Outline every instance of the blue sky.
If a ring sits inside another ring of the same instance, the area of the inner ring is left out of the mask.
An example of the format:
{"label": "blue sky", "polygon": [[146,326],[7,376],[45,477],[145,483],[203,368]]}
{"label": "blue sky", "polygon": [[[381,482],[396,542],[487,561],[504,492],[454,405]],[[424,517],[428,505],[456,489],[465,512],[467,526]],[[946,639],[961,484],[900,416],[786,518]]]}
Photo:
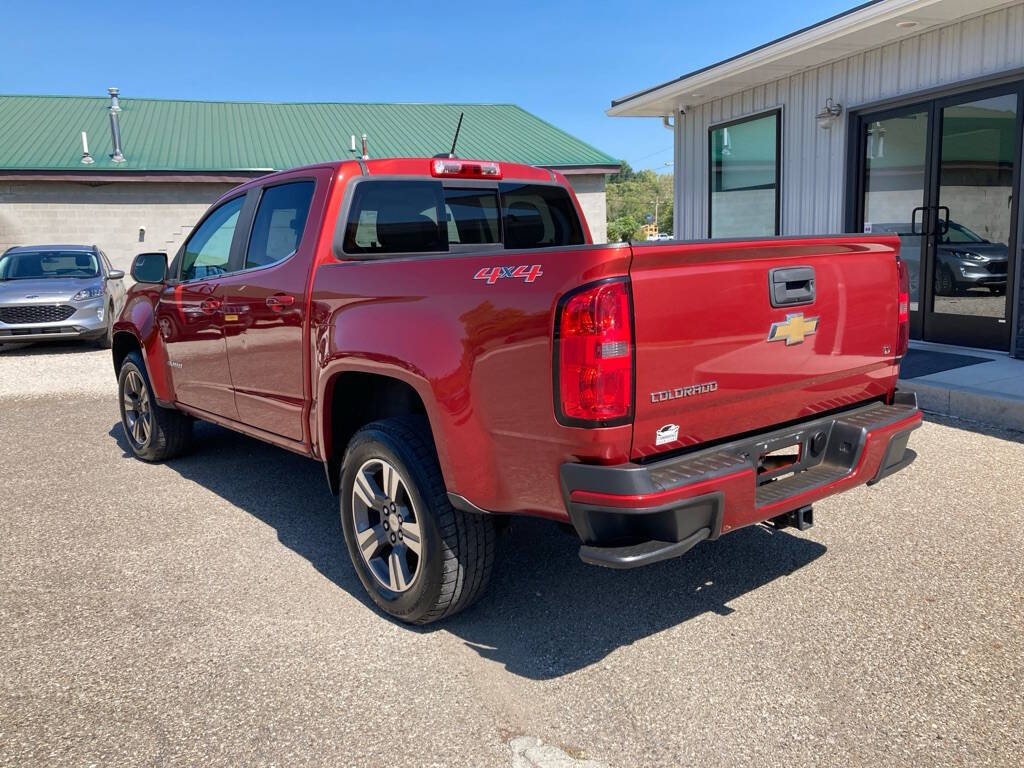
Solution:
{"label": "blue sky", "polygon": [[0,37],[5,65],[0,69],[0,93],[105,95],[106,86],[117,85],[125,97],[289,101],[513,102],[638,168],[662,169],[671,159],[671,136],[655,118],[608,118],[604,113],[611,100],[715,62],[852,7],[860,0],[774,0],[579,2],[575,0],[540,2],[322,2],[143,3],[92,4],[31,2],[6,4]]}

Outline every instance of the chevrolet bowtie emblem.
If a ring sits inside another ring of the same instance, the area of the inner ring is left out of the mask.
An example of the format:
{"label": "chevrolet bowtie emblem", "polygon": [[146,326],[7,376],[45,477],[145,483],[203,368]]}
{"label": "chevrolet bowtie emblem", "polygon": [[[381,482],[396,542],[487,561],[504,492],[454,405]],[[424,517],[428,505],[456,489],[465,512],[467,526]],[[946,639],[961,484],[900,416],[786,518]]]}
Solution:
{"label": "chevrolet bowtie emblem", "polygon": [[816,332],[819,317],[805,318],[802,313],[787,314],[786,320],[772,323],[767,342],[784,340],[787,346],[803,343],[805,337]]}

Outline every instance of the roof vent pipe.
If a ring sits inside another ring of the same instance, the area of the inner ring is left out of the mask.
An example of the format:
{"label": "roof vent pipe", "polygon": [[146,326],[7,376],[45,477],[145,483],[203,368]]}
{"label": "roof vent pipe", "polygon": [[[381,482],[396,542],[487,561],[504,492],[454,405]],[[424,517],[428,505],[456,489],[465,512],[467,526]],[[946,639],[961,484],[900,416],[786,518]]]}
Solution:
{"label": "roof vent pipe", "polygon": [[111,87],[107,89],[111,100],[109,115],[113,148],[112,161],[115,163],[121,163],[125,162],[125,158],[122,152],[119,125],[119,115],[121,108],[118,101],[119,89],[115,87]]}
{"label": "roof vent pipe", "polygon": [[367,143],[367,136],[364,132],[361,137],[362,159],[367,160],[369,159]]}

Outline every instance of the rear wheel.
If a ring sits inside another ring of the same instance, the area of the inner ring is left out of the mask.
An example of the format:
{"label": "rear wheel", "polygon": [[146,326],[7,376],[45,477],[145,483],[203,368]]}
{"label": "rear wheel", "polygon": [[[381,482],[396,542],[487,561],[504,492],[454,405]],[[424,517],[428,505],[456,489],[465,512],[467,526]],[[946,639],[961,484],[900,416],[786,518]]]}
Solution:
{"label": "rear wheel", "polygon": [[423,419],[395,418],[371,423],[357,432],[348,446],[341,468],[340,499],[342,525],[350,558],[365,589],[382,610],[407,623],[426,624],[454,614],[475,602],[486,590],[495,554],[495,522],[485,515],[466,513],[451,507],[428,429]]}
{"label": "rear wheel", "polygon": [[191,439],[192,429],[192,419],[178,411],[161,407],[156,403],[144,365],[138,352],[131,352],[122,364],[118,379],[121,420],[125,435],[133,454],[140,459],[155,462],[173,458],[186,450]]}

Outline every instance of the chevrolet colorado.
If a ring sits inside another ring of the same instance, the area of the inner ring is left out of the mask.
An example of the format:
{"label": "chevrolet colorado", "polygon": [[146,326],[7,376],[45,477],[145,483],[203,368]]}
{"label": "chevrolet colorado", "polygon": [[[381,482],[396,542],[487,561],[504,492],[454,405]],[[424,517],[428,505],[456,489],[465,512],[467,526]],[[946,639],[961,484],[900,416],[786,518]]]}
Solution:
{"label": "chevrolet colorado", "polygon": [[812,502],[860,484],[871,484],[909,464],[908,436],[922,421],[913,396],[896,391],[897,370],[908,340],[908,278],[894,236],[845,236],[594,245],[572,189],[560,174],[526,165],[446,158],[353,160],[301,168],[258,178],[227,193],[210,208],[169,264],[166,253],[139,254],[131,268],[135,281],[114,327],[113,352],[124,431],[135,455],[149,461],[167,460],[187,448],[193,419],[207,420],[321,461],[339,504],[348,553],[363,585],[381,609],[403,621],[426,624],[466,608],[485,590],[494,557],[496,519],[528,513],[571,524],[581,540],[580,557],[589,563],[625,569],[680,555],[698,543],[750,524],[809,526]]}

